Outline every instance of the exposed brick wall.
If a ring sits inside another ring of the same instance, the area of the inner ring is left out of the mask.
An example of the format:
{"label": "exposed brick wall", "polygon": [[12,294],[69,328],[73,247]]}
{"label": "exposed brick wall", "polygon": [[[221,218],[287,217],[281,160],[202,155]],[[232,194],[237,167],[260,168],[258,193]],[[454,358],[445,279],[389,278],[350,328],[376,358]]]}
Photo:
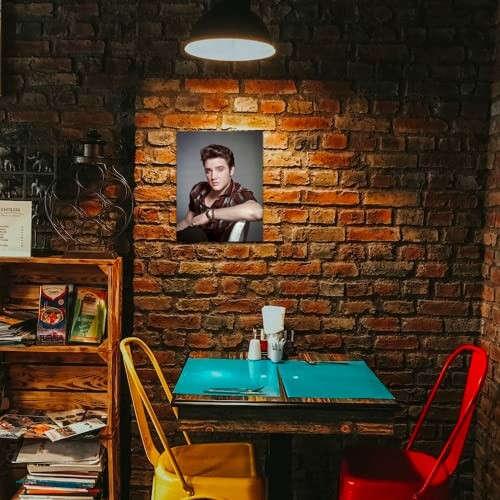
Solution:
{"label": "exposed brick wall", "polygon": [[494,79],[492,86],[492,96],[488,166],[488,173],[484,238],[485,251],[483,271],[484,283],[482,313],[481,344],[489,354],[489,367],[488,374],[480,400],[477,422],[477,435],[475,453],[474,491],[476,499],[485,500],[500,497],[500,330],[499,326],[500,314],[500,164],[499,160],[500,146],[500,95],[499,78],[500,61],[498,54],[500,47],[500,10],[497,15],[497,59],[495,64]]}
{"label": "exposed brick wall", "polygon": [[[260,307],[270,303],[287,307],[287,326],[296,330],[296,348],[357,353],[367,360],[405,406],[405,413],[414,419],[446,355],[457,345],[475,341],[480,325],[481,275],[481,168],[485,143],[471,149],[462,148],[455,127],[461,112],[431,112],[425,103],[406,105],[395,99],[381,99],[357,95],[349,83],[308,80],[178,80],[146,79],[138,91],[136,175],[135,276],[136,332],[157,349],[170,352],[163,363],[173,383],[188,351],[246,351],[252,327],[260,321]],[[264,130],[264,244],[209,244],[183,245],[175,243],[175,131],[180,130],[216,130]],[[425,429],[425,447],[435,449],[453,413],[446,408],[459,397],[453,383],[441,403],[441,416]],[[398,427],[399,438],[406,438],[408,430],[405,417]],[[470,480],[471,468],[464,464],[460,474]],[[448,147],[453,140],[458,147]]]}
{"label": "exposed brick wall", "polygon": [[0,99],[0,117],[3,129],[29,128],[30,135],[37,141],[41,137],[60,141],[81,139],[89,128],[98,128],[106,140],[122,144],[130,152],[133,148],[133,117],[135,77],[133,72],[136,49],[136,2],[131,0],[59,1],[37,1],[32,2],[3,0],[4,55],[3,95]]}
{"label": "exposed brick wall", "polygon": [[[4,96],[0,98],[0,118],[3,127],[29,127],[35,135],[77,139],[91,126],[97,126],[107,139],[133,149],[134,96],[138,83],[136,178],[135,280],[136,332],[153,344],[172,382],[189,350],[246,350],[249,330],[259,319],[260,305],[280,302],[288,307],[288,326],[296,328],[298,347],[361,353],[405,404],[397,431],[403,440],[407,435],[406,413],[414,420],[445,356],[455,345],[476,339],[480,330],[483,200],[488,122],[495,0],[386,0],[274,1],[254,0],[253,7],[262,14],[278,44],[279,56],[268,61],[241,64],[202,62],[184,57],[181,49],[194,21],[209,3],[205,0],[171,2],[126,0],[4,0]],[[174,243],[175,205],[175,130],[240,129],[242,125],[265,131],[265,243],[253,245],[185,246]],[[498,481],[498,465],[493,465],[491,439],[499,415],[490,413],[499,382],[492,370],[479,418],[483,430],[479,437],[477,487],[485,499]],[[296,446],[297,463],[304,463],[296,484],[297,498],[312,498],[308,479],[335,473],[336,464],[326,464],[329,451],[326,441],[303,440]],[[493,353],[498,349],[497,316],[494,310],[494,240],[486,240],[483,338]],[[133,439],[132,498],[147,498],[151,474],[136,435]],[[471,497],[471,448],[467,447],[456,488],[461,499]],[[435,447],[450,418],[443,404],[436,421],[425,430],[425,447]],[[495,168],[496,136],[492,128],[490,172]],[[326,497],[326,489],[311,492],[318,498]],[[487,234],[496,235],[490,215]],[[452,386],[445,397],[457,397]]]}

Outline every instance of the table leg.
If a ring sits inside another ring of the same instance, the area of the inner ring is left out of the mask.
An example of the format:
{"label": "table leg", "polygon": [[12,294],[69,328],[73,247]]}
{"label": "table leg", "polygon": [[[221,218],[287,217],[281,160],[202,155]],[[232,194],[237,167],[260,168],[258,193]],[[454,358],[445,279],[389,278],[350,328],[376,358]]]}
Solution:
{"label": "table leg", "polygon": [[269,480],[269,500],[292,500],[292,476],[291,472],[292,468],[292,436],[287,434],[271,434],[269,441],[269,452],[267,472]]}

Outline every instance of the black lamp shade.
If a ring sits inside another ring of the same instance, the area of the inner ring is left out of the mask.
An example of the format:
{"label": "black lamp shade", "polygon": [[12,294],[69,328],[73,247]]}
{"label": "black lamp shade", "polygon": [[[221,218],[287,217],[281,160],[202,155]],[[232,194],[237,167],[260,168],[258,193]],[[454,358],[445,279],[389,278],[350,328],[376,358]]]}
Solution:
{"label": "black lamp shade", "polygon": [[223,0],[216,3],[214,7],[199,19],[193,28],[190,40],[184,48],[188,54],[206,59],[229,61],[243,61],[261,59],[269,57],[276,52],[272,45],[268,31],[262,20],[250,10],[250,2],[245,0]]}

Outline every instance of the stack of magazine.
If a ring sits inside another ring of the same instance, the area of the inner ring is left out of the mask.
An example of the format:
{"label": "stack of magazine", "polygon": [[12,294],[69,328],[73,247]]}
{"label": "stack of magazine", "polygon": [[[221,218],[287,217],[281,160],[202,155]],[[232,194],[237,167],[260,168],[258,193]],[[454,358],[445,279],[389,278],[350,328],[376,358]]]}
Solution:
{"label": "stack of magazine", "polygon": [[104,464],[104,449],[98,440],[81,439],[55,442],[45,441],[25,441],[13,463],[20,464],[27,464],[27,475],[19,481],[22,485],[12,500],[67,500],[77,498],[81,500],[94,500],[100,498],[102,494],[102,486],[101,475]]}
{"label": "stack of magazine", "polygon": [[20,310],[18,311],[13,311],[0,313],[0,345],[26,345],[33,344],[36,338],[37,312]]}

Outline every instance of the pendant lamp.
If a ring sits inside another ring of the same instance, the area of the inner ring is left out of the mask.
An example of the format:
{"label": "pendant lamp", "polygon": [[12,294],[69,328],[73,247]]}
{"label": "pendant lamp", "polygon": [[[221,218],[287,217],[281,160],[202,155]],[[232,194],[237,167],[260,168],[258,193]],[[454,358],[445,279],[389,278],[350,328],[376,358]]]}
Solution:
{"label": "pendant lamp", "polygon": [[193,28],[189,42],[185,45],[185,51],[192,56],[204,59],[222,61],[249,61],[267,58],[275,54],[276,50],[272,44],[269,33],[263,21],[254,13],[250,9],[250,0],[214,0],[212,8],[200,18]]}

